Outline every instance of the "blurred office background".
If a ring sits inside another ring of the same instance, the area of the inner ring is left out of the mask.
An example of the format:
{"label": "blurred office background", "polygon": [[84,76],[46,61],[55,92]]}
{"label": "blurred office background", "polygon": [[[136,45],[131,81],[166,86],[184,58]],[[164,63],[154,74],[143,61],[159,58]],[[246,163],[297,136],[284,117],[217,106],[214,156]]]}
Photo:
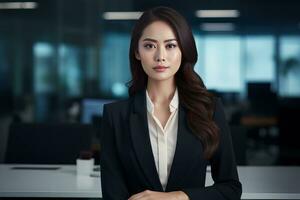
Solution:
{"label": "blurred office background", "polygon": [[[0,0],[0,162],[65,163],[60,159],[54,159],[52,154],[58,155],[62,152],[77,157],[80,150],[92,150],[96,159],[100,149],[99,140],[101,133],[99,129],[103,104],[109,102],[127,97],[127,88],[125,84],[130,80],[128,53],[131,30],[140,12],[157,5],[171,6],[184,15],[192,27],[197,45],[199,58],[194,70],[203,78],[208,89],[222,98],[232,134],[236,156],[239,165],[300,165],[299,126],[300,98],[300,1],[292,0],[255,0],[197,0],[165,0],[54,0],[22,1],[1,1]],[[30,147],[40,154],[27,161],[22,154],[29,154]],[[23,131],[21,139],[13,138]],[[60,149],[60,151],[48,152],[49,149]],[[65,162],[73,162],[66,158]],[[49,145],[48,151],[45,145]]]}

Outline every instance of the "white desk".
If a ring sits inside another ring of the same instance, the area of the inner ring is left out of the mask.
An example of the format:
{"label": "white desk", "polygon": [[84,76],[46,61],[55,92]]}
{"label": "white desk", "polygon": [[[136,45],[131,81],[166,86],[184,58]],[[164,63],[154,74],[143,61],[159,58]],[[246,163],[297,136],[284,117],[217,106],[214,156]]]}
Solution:
{"label": "white desk", "polygon": [[[0,197],[53,197],[102,198],[100,178],[98,177],[91,177],[77,176],[75,166],[65,165],[6,165],[0,164]],[[300,167],[238,167],[240,180],[243,185],[243,190],[242,199],[300,199]],[[57,170],[11,170],[13,166],[56,167],[61,167]],[[206,185],[210,185],[213,183],[209,171],[207,174]],[[93,175],[98,176],[100,172],[95,172]]]}
{"label": "white desk", "polygon": [[[284,167],[278,166],[266,167],[244,166],[243,167],[239,166],[238,169],[239,177],[243,187],[242,199],[300,199],[300,167]],[[211,185],[213,182],[209,172],[206,179],[206,185]]]}
{"label": "white desk", "polygon": [[243,190],[242,199],[300,199],[300,167],[275,167],[277,166],[269,167],[258,167],[250,166],[248,167],[238,167],[238,169],[240,180],[243,186]]}
{"label": "white desk", "polygon": [[[101,188],[100,177],[78,176],[76,174],[76,166],[68,165],[8,165],[0,164],[0,197],[74,197],[81,198],[85,197],[90,198],[102,198]],[[16,166],[20,167],[23,166],[29,167],[33,166],[36,167],[61,167],[57,170],[19,170],[14,170],[10,168]],[[100,176],[100,172],[95,172],[95,175],[99,174]]]}

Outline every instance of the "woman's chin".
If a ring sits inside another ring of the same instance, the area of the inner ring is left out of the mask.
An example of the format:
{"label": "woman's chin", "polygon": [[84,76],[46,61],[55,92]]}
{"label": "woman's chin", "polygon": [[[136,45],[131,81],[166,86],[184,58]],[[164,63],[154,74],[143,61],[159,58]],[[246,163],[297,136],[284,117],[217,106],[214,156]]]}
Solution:
{"label": "woman's chin", "polygon": [[151,80],[152,81],[167,81],[175,77],[172,75],[165,75],[159,74],[161,75],[149,76],[150,81]]}

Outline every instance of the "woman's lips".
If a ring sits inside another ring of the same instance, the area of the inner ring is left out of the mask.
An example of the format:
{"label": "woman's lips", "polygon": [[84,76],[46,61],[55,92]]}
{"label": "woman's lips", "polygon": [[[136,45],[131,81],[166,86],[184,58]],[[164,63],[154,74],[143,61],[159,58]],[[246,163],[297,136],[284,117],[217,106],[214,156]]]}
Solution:
{"label": "woman's lips", "polygon": [[156,72],[163,72],[169,67],[163,66],[157,66],[153,68]]}

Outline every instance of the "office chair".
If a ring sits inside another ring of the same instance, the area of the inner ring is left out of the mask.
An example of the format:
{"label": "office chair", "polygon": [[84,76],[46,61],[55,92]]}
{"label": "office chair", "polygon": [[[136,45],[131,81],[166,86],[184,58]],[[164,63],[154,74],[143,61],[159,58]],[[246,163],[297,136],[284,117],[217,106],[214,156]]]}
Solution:
{"label": "office chair", "polygon": [[28,164],[75,164],[81,150],[90,150],[93,132],[93,129],[91,125],[75,124],[56,124],[14,123],[10,127],[7,147],[5,159],[5,163]]}

